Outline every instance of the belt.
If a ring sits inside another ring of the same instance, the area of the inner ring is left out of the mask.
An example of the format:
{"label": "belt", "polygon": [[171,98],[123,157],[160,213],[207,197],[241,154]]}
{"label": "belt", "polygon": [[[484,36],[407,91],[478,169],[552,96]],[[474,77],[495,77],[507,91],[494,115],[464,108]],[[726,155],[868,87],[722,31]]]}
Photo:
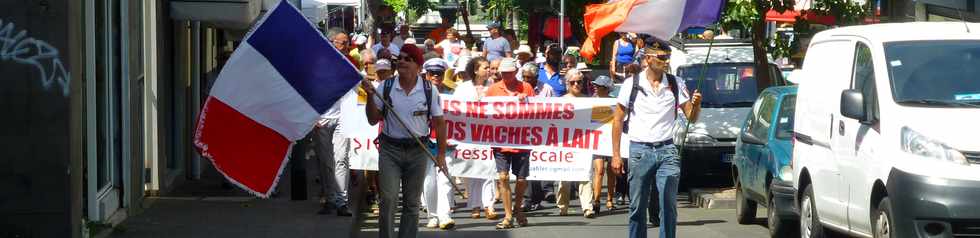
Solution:
{"label": "belt", "polygon": [[416,139],[426,142],[428,139],[427,137],[411,138],[412,137],[406,138],[396,138],[390,137],[382,133],[381,133],[379,137],[381,139],[381,143],[385,145],[392,145],[398,147],[406,148],[419,146],[417,141],[416,143]]}
{"label": "belt", "polygon": [[673,139],[668,139],[663,141],[657,142],[635,142],[634,140],[634,143],[636,143],[652,147],[655,149],[659,149],[658,148],[674,144]]}

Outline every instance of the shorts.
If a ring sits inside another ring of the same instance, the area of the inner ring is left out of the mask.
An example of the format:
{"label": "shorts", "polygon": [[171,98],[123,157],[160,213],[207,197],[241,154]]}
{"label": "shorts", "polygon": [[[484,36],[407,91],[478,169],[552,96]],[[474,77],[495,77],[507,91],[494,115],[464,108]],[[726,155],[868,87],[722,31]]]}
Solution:
{"label": "shorts", "polygon": [[593,155],[593,160],[598,160],[611,161],[612,157],[610,156]]}
{"label": "shorts", "polygon": [[494,150],[494,158],[497,170],[498,173],[511,171],[518,179],[523,179],[529,177],[529,160],[530,152],[503,152],[499,150]]}

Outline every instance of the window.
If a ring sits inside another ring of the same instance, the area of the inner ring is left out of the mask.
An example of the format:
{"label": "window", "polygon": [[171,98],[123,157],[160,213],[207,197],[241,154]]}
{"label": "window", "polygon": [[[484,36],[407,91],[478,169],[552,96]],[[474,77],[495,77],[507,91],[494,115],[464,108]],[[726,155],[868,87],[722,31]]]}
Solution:
{"label": "window", "polygon": [[770,94],[765,94],[759,99],[763,101],[756,104],[752,114],[754,118],[752,120],[749,125],[748,132],[757,138],[764,140],[768,138],[768,132],[770,127],[776,100],[774,95]]}
{"label": "window", "polygon": [[875,121],[878,119],[878,108],[875,78],[874,67],[871,51],[865,44],[858,42],[855,51],[855,60],[852,77],[852,89],[861,91],[864,102],[864,108],[870,120]]}
{"label": "window", "polygon": [[885,61],[893,98],[898,103],[905,106],[926,107],[955,107],[974,108],[980,104],[980,80],[975,76],[980,75],[980,41],[972,40],[931,40],[927,41],[906,41],[884,43]]}
{"label": "window", "polygon": [[795,118],[795,107],[796,95],[787,95],[784,96],[780,105],[779,112],[776,123],[776,131],[775,138],[783,140],[789,140],[793,135],[793,129]]}

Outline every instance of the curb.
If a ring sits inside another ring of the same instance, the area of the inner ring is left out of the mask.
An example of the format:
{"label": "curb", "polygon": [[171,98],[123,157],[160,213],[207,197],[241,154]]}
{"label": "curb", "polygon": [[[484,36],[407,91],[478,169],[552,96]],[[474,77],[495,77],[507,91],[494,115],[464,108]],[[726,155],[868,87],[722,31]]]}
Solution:
{"label": "curb", "polygon": [[689,198],[693,206],[701,208],[712,209],[735,209],[734,189],[708,188],[691,188]]}

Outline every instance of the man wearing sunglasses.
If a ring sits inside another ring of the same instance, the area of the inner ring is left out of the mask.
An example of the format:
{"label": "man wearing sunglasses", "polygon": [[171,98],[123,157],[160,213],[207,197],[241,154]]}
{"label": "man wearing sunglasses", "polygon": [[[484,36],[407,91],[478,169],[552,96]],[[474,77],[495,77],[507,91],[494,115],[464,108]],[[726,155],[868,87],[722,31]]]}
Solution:
{"label": "man wearing sunglasses", "polygon": [[647,209],[651,183],[655,180],[659,194],[660,216],[660,237],[672,238],[676,236],[676,197],[679,181],[681,163],[673,139],[676,129],[674,125],[679,107],[690,122],[696,120],[700,110],[701,94],[696,91],[688,97],[684,82],[667,73],[670,54],[668,43],[650,36],[643,51],[646,68],[631,79],[626,79],[621,89],[629,90],[619,94],[613,120],[613,149],[612,168],[615,173],[621,174],[625,171],[620,153],[622,133],[627,133],[628,139],[630,172],[628,180],[630,197],[629,222],[629,238],[646,238]]}
{"label": "man wearing sunglasses", "polygon": [[361,86],[372,100],[367,100],[366,115],[369,123],[374,125],[382,120],[386,122],[379,137],[380,141],[378,165],[380,200],[379,237],[384,238],[395,237],[394,219],[399,202],[399,190],[402,194],[402,206],[398,237],[406,238],[417,237],[421,196],[425,174],[429,166],[428,148],[419,145],[419,140],[423,143],[429,142],[430,130],[435,130],[437,139],[437,150],[435,154],[435,167],[443,172],[447,171],[445,162],[446,140],[446,125],[438,92],[430,83],[419,76],[423,61],[422,50],[411,44],[407,44],[401,48],[397,63],[398,77],[386,80],[376,87],[366,80],[362,81]]}

